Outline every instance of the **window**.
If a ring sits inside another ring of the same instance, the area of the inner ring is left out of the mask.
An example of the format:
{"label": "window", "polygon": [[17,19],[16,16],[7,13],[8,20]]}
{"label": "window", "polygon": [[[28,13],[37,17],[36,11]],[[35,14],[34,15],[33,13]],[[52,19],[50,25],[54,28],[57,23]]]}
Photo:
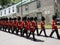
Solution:
{"label": "window", "polygon": [[1,11],[0,14],[1,16]]}
{"label": "window", "polygon": [[41,6],[41,2],[39,1],[37,1],[37,8],[40,8]]}
{"label": "window", "polygon": [[9,14],[10,12],[10,7],[9,9]]}
{"label": "window", "polygon": [[6,10],[4,10],[4,14],[6,14]]}
{"label": "window", "polygon": [[17,13],[19,13],[19,7],[17,7]]}
{"label": "window", "polygon": [[28,11],[29,7],[28,5],[25,5],[25,11]]}
{"label": "window", "polygon": [[1,14],[2,16],[2,11]]}
{"label": "window", "polygon": [[12,11],[14,12],[14,7],[12,7]]}
{"label": "window", "polygon": [[42,12],[38,12],[37,14],[37,18],[40,23],[41,20]]}
{"label": "window", "polygon": [[57,4],[57,0],[53,0],[56,2]]}

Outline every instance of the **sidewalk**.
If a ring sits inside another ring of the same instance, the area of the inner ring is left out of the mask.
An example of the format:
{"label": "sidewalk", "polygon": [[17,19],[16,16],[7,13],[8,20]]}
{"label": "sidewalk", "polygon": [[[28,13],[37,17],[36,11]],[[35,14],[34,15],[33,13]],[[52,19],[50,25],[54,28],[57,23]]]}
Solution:
{"label": "sidewalk", "polygon": [[[41,36],[39,36],[35,35],[35,36],[37,40],[38,41],[34,41],[31,39],[27,39],[24,37],[22,37],[18,35],[11,34],[6,32],[0,31],[0,45],[60,45],[60,40],[58,40],[56,34],[54,32],[53,37],[56,37],[54,38],[47,37]],[[46,32],[48,36],[50,35],[51,31],[51,29],[46,29]],[[44,35],[43,31],[41,35]],[[60,28],[59,31],[60,32]],[[32,36],[31,35],[31,37],[32,37]],[[59,33],[59,34],[60,34],[60,33]]]}

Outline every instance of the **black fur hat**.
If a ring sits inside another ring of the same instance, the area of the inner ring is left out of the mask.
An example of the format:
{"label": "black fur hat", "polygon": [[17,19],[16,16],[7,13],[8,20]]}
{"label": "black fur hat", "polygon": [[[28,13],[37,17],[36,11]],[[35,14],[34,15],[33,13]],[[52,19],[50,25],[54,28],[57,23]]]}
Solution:
{"label": "black fur hat", "polygon": [[18,20],[21,20],[21,17],[18,17]]}
{"label": "black fur hat", "polygon": [[24,20],[27,20],[27,17],[24,17]]}
{"label": "black fur hat", "polygon": [[30,17],[28,17],[27,20],[30,20]]}
{"label": "black fur hat", "polygon": [[11,20],[11,18],[8,19]]}
{"label": "black fur hat", "polygon": [[37,20],[37,17],[35,17],[34,20]]}
{"label": "black fur hat", "polygon": [[15,21],[17,18],[14,18]]}
{"label": "black fur hat", "polygon": [[45,19],[42,15],[41,20],[44,21],[45,21]]}
{"label": "black fur hat", "polygon": [[30,17],[30,21],[34,20],[33,19],[33,17]]}
{"label": "black fur hat", "polygon": [[52,18],[54,20],[58,17],[55,15],[53,15]]}
{"label": "black fur hat", "polygon": [[5,19],[6,20],[8,20],[7,16]]}

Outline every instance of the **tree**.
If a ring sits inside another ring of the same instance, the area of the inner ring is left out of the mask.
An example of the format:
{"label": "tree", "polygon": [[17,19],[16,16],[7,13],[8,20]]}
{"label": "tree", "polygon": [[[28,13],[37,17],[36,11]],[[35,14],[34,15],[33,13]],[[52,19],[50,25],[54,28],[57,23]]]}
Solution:
{"label": "tree", "polygon": [[0,5],[3,6],[8,4],[12,1],[10,0],[0,0]]}

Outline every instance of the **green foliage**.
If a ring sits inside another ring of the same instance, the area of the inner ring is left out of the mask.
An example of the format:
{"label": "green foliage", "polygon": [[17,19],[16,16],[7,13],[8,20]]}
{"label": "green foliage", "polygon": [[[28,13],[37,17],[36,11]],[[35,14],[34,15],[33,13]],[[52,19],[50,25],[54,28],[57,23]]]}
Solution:
{"label": "green foliage", "polygon": [[5,5],[9,4],[11,1],[12,0],[0,0],[0,5],[4,6]]}
{"label": "green foliage", "polygon": [[11,2],[16,3],[20,2],[22,0],[11,0]]}

